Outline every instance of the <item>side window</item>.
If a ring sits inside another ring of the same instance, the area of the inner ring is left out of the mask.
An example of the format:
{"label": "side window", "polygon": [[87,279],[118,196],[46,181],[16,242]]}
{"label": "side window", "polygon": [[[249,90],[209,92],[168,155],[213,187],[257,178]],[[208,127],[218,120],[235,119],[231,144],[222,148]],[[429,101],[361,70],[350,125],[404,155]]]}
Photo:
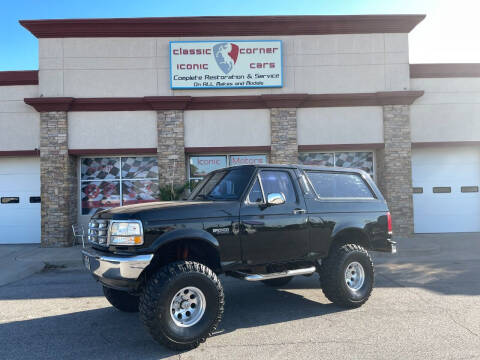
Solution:
{"label": "side window", "polygon": [[16,204],[20,202],[20,199],[21,198],[12,196],[13,197],[1,197],[1,203],[4,204]]}
{"label": "side window", "polygon": [[285,171],[273,171],[265,170],[260,172],[260,176],[264,192],[266,196],[271,193],[282,193],[285,197],[287,203],[296,203],[297,199],[295,191],[290,175]]}
{"label": "side window", "polygon": [[374,198],[373,194],[362,178],[358,175],[354,174],[342,173],[314,172],[306,172],[316,192],[322,198],[366,198],[370,199]]}
{"label": "side window", "polygon": [[257,177],[253,186],[252,187],[248,196],[248,202],[253,204],[256,203],[264,203],[263,194]]}
{"label": "side window", "polygon": [[242,194],[250,179],[251,174],[247,172],[242,170],[237,170],[235,169],[228,172],[216,185],[211,192],[207,195],[212,198],[223,199],[225,200],[230,199],[238,199]]}

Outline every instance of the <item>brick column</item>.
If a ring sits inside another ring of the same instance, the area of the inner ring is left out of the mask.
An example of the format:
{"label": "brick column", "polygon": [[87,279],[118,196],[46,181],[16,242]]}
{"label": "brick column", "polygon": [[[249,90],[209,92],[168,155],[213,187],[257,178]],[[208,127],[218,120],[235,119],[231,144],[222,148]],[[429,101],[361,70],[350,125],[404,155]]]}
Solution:
{"label": "brick column", "polygon": [[41,182],[41,247],[52,247],[71,246],[73,242],[72,236],[71,225],[77,221],[77,175],[75,158],[68,155],[68,125],[67,112],[61,111],[57,112],[40,112],[40,160]]}
{"label": "brick column", "polygon": [[298,162],[297,126],[297,113],[296,108],[273,108],[270,110],[271,132],[271,157],[270,159],[272,164],[294,164]]}
{"label": "brick column", "polygon": [[408,105],[387,105],[383,107],[383,123],[385,148],[377,152],[377,158],[378,180],[380,188],[387,201],[392,217],[394,235],[403,237],[410,236],[413,232],[413,210],[412,187],[411,154],[410,117],[410,110]]}
{"label": "brick column", "polygon": [[186,181],[186,171],[184,141],[184,122],[182,110],[170,110],[168,111],[157,111],[158,148],[157,155],[158,153],[159,178],[160,186],[165,186],[166,184],[183,185]]}

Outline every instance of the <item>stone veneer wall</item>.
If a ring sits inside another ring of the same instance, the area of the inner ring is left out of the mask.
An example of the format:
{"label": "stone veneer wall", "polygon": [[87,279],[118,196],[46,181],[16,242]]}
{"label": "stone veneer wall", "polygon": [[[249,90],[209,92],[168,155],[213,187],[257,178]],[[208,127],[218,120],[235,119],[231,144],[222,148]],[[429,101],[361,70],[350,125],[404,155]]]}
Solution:
{"label": "stone veneer wall", "polygon": [[273,164],[294,164],[298,162],[297,124],[297,112],[295,108],[274,108],[270,110],[271,132],[271,151],[270,162]]}
{"label": "stone veneer wall", "polygon": [[184,142],[184,114],[182,110],[172,110],[170,111],[157,111],[158,150],[157,151],[158,156],[159,178],[160,187],[172,183],[182,185],[186,182],[186,168]]}
{"label": "stone veneer wall", "polygon": [[411,155],[410,116],[410,109],[408,105],[387,105],[383,107],[384,149],[377,152],[377,163],[379,187],[387,201],[392,217],[393,232],[395,236],[410,236],[413,232],[413,209],[412,186]]}
{"label": "stone veneer wall", "polygon": [[41,188],[41,246],[46,247],[52,247],[71,246],[73,242],[71,226],[77,219],[77,174],[75,157],[69,156],[68,151],[68,120],[66,112],[45,112],[40,114],[40,154]]}

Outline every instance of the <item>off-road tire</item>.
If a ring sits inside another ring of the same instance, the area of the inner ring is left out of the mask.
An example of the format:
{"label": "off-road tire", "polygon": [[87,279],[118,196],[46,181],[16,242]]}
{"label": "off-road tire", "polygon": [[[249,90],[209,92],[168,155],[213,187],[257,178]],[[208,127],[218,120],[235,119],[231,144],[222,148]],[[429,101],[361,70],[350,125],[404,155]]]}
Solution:
{"label": "off-road tire", "polygon": [[106,298],[110,304],[119,310],[125,312],[139,312],[139,297],[130,294],[126,292],[113,289],[103,286],[103,292]]}
{"label": "off-road tire", "polygon": [[[361,246],[354,244],[347,244],[333,248],[330,254],[322,263],[320,270],[320,276],[323,293],[330,301],[339,306],[350,308],[354,308],[359,307],[367,301],[371,294],[374,283],[374,268],[371,258],[366,250]],[[355,261],[362,265],[365,275],[365,279],[363,285],[359,289],[355,291],[348,287],[345,280],[345,272],[348,265]]]}
{"label": "off-road tire", "polygon": [[292,279],[291,275],[290,277],[274,278],[275,279],[262,280],[262,284],[263,283],[268,286],[275,287],[279,287],[284,286],[289,283]]}
{"label": "off-road tire", "polygon": [[[222,286],[215,273],[205,265],[191,261],[179,261],[167,265],[156,271],[149,279],[140,297],[140,317],[147,330],[155,341],[174,350],[186,350],[194,348],[211,336],[220,322],[224,311],[224,295]],[[175,294],[181,289],[189,286],[195,286],[203,292],[206,300],[206,308],[202,317],[198,322],[190,327],[181,327],[175,324],[170,314],[170,305]]]}

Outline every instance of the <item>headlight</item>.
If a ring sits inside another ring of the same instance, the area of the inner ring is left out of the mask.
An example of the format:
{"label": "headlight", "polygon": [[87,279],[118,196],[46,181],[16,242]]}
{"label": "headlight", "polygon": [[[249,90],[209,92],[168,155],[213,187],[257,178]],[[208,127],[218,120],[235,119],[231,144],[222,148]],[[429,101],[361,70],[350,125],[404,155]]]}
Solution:
{"label": "headlight", "polygon": [[112,221],[110,228],[109,236],[110,240],[110,245],[143,245],[143,231],[141,222],[138,220],[126,220],[124,221]]}

